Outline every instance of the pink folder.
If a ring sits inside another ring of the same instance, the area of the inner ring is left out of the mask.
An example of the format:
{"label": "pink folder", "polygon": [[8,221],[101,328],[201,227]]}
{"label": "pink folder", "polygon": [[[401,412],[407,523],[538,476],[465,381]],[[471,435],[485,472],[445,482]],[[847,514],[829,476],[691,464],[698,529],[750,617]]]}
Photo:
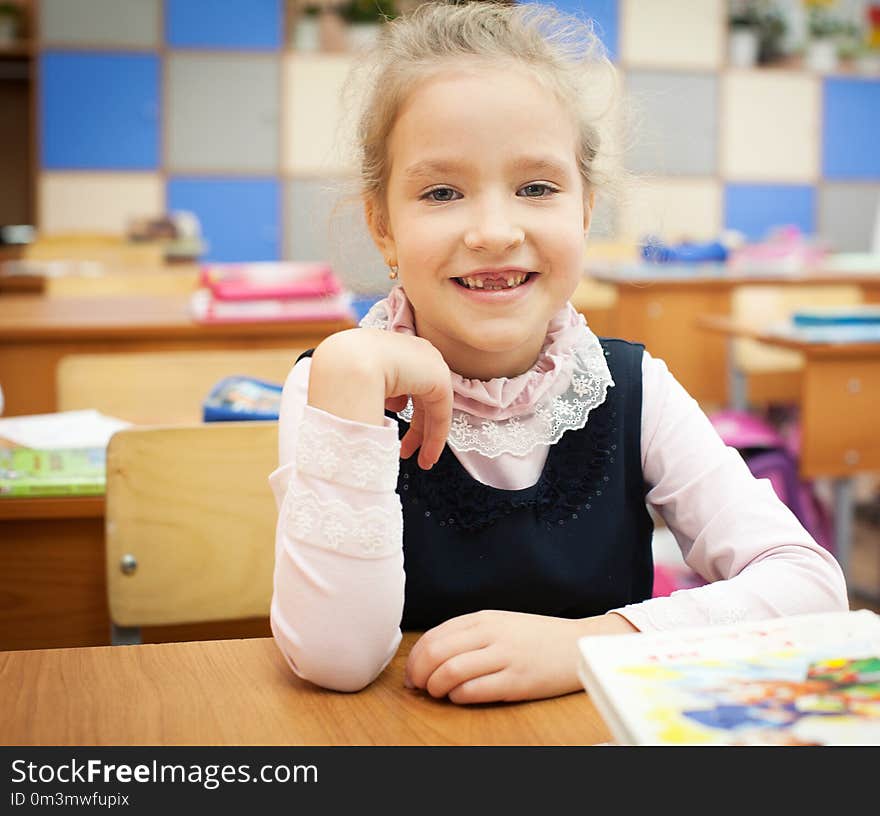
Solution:
{"label": "pink folder", "polygon": [[200,284],[209,290],[214,298],[221,301],[240,301],[274,299],[293,299],[323,297],[341,294],[344,288],[328,263],[319,262],[306,262],[285,261],[281,262],[257,262],[237,264],[210,264],[201,266]]}

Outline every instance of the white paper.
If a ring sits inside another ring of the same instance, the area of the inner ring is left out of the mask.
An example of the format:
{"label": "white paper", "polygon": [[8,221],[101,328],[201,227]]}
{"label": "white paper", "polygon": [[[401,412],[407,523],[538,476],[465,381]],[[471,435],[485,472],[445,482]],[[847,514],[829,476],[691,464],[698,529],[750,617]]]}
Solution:
{"label": "white paper", "polygon": [[62,449],[96,447],[106,447],[111,436],[117,431],[130,426],[129,422],[102,414],[94,410],[80,410],[37,415],[16,416],[0,419],[0,437],[22,446],[39,449]]}

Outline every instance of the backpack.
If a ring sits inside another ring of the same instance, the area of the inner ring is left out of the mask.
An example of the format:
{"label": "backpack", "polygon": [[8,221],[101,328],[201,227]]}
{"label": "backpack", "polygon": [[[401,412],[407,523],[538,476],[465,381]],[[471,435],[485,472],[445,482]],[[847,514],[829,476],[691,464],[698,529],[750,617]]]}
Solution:
{"label": "backpack", "polygon": [[799,424],[795,415],[788,413],[783,415],[778,428],[767,419],[747,411],[723,410],[708,417],[724,442],[738,450],[755,478],[768,478],[777,495],[819,544],[834,555],[833,521],[831,512],[818,495],[812,482],[801,478],[798,469],[800,442]]}

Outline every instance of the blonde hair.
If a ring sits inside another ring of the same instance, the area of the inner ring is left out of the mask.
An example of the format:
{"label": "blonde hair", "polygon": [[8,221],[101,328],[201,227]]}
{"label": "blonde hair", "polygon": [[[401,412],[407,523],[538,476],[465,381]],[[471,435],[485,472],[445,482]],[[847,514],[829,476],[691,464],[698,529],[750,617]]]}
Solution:
{"label": "blonde hair", "polygon": [[605,164],[597,121],[611,111],[612,101],[602,102],[603,95],[616,98],[616,73],[590,23],[544,5],[507,5],[495,2],[456,4],[428,2],[408,14],[386,23],[376,46],[361,56],[345,90],[362,101],[356,128],[356,148],[360,174],[360,195],[383,208],[390,165],[387,142],[400,110],[416,84],[436,74],[454,61],[483,60],[522,67],[560,99],[566,109],[570,110],[578,133],[577,160],[586,193],[612,186],[614,173]]}

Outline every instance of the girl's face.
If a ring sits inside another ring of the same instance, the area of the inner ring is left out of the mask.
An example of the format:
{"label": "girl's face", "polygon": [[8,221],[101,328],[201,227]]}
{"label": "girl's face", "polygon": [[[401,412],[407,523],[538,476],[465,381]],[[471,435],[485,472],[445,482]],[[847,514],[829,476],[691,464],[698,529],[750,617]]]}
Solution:
{"label": "girl's face", "polygon": [[376,243],[390,264],[398,266],[402,285],[414,309],[417,333],[439,349],[451,369],[465,377],[483,379],[514,376],[530,369],[539,354],[551,317],[563,307],[582,277],[585,235],[591,214],[576,161],[576,133],[572,118],[555,97],[521,69],[501,70],[483,65],[450,71],[421,83],[404,104],[387,142],[390,162],[385,218],[368,202],[367,218]]}

